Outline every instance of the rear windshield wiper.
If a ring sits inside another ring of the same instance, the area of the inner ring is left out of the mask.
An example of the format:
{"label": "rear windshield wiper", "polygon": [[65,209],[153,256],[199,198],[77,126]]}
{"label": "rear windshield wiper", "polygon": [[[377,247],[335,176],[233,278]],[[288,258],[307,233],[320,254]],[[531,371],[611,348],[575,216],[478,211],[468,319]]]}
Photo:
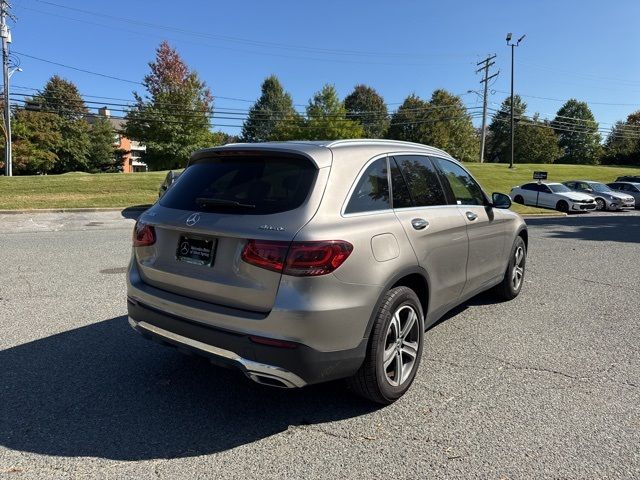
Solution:
{"label": "rear windshield wiper", "polygon": [[249,208],[254,208],[257,206],[253,204],[248,204],[232,200],[222,199],[218,198],[214,198],[200,197],[195,200],[196,204],[203,208],[212,207],[226,207]]}

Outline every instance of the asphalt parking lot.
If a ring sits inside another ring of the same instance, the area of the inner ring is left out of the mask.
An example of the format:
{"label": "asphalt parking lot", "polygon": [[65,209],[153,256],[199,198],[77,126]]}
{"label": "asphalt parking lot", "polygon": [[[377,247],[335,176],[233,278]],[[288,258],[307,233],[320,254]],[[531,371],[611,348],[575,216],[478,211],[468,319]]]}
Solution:
{"label": "asphalt parking lot", "polygon": [[427,333],[423,362],[411,391],[397,403],[385,408],[374,407],[345,392],[339,383],[286,391],[259,386],[233,371],[223,370],[147,341],[130,330],[126,318],[124,270],[129,256],[132,219],[117,212],[60,214],[0,215],[0,474],[12,478],[404,478],[640,478],[640,211],[530,220],[530,252],[524,290],[514,302],[502,303],[485,294],[457,309]]}

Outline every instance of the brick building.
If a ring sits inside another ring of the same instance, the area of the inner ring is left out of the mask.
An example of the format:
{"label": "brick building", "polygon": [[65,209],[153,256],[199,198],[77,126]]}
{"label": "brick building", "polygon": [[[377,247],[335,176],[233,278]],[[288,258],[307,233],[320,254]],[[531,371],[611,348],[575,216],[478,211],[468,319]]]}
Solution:
{"label": "brick building", "polygon": [[146,163],[142,162],[141,158],[146,150],[146,147],[139,142],[128,138],[123,133],[126,122],[125,119],[112,117],[109,110],[106,106],[98,109],[98,114],[89,116],[87,119],[90,123],[98,118],[103,118],[107,120],[114,130],[114,146],[125,153],[122,156],[122,163],[121,168],[124,173],[144,172],[148,170]]}

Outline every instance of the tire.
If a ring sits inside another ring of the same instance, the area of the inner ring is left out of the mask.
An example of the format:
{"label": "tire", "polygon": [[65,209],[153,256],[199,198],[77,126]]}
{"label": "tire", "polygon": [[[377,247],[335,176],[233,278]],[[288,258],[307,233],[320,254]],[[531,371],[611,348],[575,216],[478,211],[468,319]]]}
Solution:
{"label": "tire", "polygon": [[518,204],[524,204],[524,200],[522,196],[520,195],[516,195],[514,198],[514,202]]}
{"label": "tire", "polygon": [[569,211],[569,206],[567,202],[563,200],[561,200],[557,202],[556,206],[556,210],[557,210],[564,213],[568,213]]}
{"label": "tire", "polygon": [[606,203],[603,199],[599,198],[596,198],[595,203],[596,201],[596,210],[599,211],[605,211],[606,209]]}
{"label": "tire", "polygon": [[511,250],[508,264],[503,281],[495,287],[494,291],[499,298],[506,301],[511,300],[518,296],[522,288],[524,281],[526,262],[526,246],[522,237],[518,236],[515,241]]}
{"label": "tire", "polygon": [[[403,285],[392,289],[387,292],[377,313],[371,333],[364,362],[356,374],[348,380],[349,387],[357,394],[373,402],[384,405],[391,404],[402,396],[410,387],[414,379],[420,363],[424,339],[424,322],[422,309],[419,299],[413,290]],[[407,329],[403,342],[397,332]],[[408,319],[415,313],[413,323]],[[385,368],[385,355],[388,363]],[[412,327],[406,328],[410,322]]]}

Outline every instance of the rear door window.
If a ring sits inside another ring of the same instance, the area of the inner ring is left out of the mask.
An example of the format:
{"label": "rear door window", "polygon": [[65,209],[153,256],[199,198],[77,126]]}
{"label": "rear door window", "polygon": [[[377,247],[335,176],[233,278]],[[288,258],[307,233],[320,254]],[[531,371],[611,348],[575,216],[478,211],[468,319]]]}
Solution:
{"label": "rear door window", "polygon": [[374,161],[367,167],[359,179],[351,195],[348,203],[345,209],[345,213],[357,213],[390,209],[389,186],[387,168],[387,158],[386,157]]}
{"label": "rear door window", "polygon": [[[393,158],[399,170],[401,175],[406,182],[410,196],[414,206],[431,206],[446,205],[447,203],[444,191],[439,179],[438,174],[429,157],[417,155],[400,155]],[[395,202],[396,196],[394,191],[394,208],[400,208]],[[406,207],[406,202],[402,202],[401,205]]]}
{"label": "rear door window", "polygon": [[292,210],[302,205],[308,196],[316,177],[317,169],[309,160],[301,157],[294,158],[273,156],[235,156],[231,157],[220,157],[202,160],[188,167],[176,182],[159,201],[162,206],[183,210],[198,211],[212,211],[225,213],[260,214],[273,214]]}

